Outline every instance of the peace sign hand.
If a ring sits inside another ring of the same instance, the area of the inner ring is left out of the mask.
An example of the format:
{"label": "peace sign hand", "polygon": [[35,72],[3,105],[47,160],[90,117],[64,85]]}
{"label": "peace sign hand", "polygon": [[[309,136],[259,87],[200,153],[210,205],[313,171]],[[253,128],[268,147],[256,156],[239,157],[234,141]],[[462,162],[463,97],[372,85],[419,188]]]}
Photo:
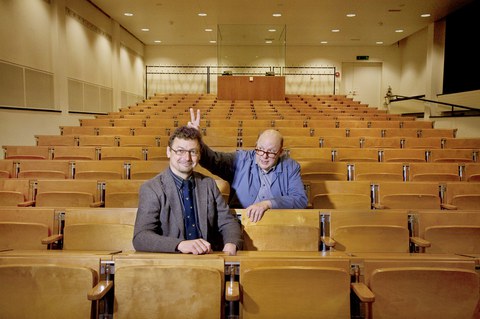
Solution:
{"label": "peace sign hand", "polygon": [[197,115],[195,118],[195,114],[193,108],[190,108],[190,111],[191,119],[188,123],[187,126],[193,128],[194,128],[200,131],[200,112],[199,108],[197,111]]}

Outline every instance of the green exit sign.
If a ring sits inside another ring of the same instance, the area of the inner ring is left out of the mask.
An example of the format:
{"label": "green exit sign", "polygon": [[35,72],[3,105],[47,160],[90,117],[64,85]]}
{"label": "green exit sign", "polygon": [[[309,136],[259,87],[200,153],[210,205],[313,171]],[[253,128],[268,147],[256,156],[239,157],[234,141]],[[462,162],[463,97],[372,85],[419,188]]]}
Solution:
{"label": "green exit sign", "polygon": [[362,55],[364,56],[356,56],[356,60],[369,60],[369,56],[368,56]]}

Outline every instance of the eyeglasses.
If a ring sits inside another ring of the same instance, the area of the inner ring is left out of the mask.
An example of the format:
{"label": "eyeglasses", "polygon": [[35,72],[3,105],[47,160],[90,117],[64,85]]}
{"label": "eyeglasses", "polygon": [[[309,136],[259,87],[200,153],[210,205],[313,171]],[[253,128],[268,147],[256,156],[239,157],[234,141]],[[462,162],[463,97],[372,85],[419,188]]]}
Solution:
{"label": "eyeglasses", "polygon": [[199,150],[195,149],[189,150],[182,149],[178,149],[176,150],[171,147],[169,148],[178,156],[183,156],[187,154],[187,153],[192,157],[197,157],[199,154]]}
{"label": "eyeglasses", "polygon": [[278,151],[276,152],[270,152],[259,149],[255,149],[255,151],[258,156],[262,156],[267,155],[268,158],[275,158],[278,153]]}

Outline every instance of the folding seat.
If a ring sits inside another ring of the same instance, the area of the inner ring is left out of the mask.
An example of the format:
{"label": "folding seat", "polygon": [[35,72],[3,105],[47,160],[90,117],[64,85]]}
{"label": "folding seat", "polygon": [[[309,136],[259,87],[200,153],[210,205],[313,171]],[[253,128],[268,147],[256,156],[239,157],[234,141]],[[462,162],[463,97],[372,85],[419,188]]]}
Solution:
{"label": "folding seat", "polygon": [[400,137],[368,137],[364,138],[360,138],[360,147],[363,148],[370,148],[383,149],[387,148],[391,149],[400,148],[401,146]]}
{"label": "folding seat", "polygon": [[[210,147],[235,147],[239,146],[239,140],[237,136],[237,135],[232,136],[228,135],[206,135],[208,136],[203,136],[202,138],[205,144],[206,144]],[[168,143],[164,145],[165,147]]]}
{"label": "folding seat", "polygon": [[47,249],[47,246],[42,244],[42,239],[46,238],[56,231],[58,232],[58,226],[55,220],[55,209],[36,208],[0,207],[0,245],[1,249],[27,249],[25,250]]}
{"label": "folding seat", "polygon": [[382,138],[383,136],[384,138],[383,133],[386,129],[376,128],[369,128],[366,127],[362,128],[348,128],[346,129],[346,133],[347,137],[362,137],[366,138],[371,137]]}
{"label": "folding seat", "polygon": [[71,135],[75,136],[82,135],[97,135],[96,127],[92,126],[60,126],[60,135]]}
{"label": "folding seat", "polygon": [[466,163],[464,166],[463,180],[471,182],[480,182],[480,163]]}
{"label": "folding seat", "polygon": [[379,162],[379,155],[377,149],[355,148],[345,148],[335,148],[334,153],[335,151],[335,161],[344,162]]}
{"label": "folding seat", "polygon": [[341,149],[349,148],[356,149],[361,147],[361,143],[360,138],[352,137],[344,137],[324,136],[319,136],[318,138],[319,142],[319,146],[323,148],[343,148]]}
{"label": "folding seat", "polygon": [[109,126],[100,126],[102,127],[97,127],[95,128],[96,132],[96,135],[105,136],[127,136],[132,135],[132,128],[126,126],[122,126],[118,127],[117,126],[113,127]]}
{"label": "folding seat", "polygon": [[396,120],[387,120],[389,121],[383,120],[372,120],[367,122],[367,127],[372,128],[384,128],[382,129],[389,128],[400,128],[402,121]]}
{"label": "folding seat", "polygon": [[364,273],[365,279],[364,283],[353,283],[352,287],[361,300],[365,297],[369,302],[366,306],[368,314],[367,318],[373,318],[377,319],[386,318],[474,318],[478,316],[478,309],[475,311],[480,295],[479,276],[474,270],[471,263],[461,268],[457,262],[420,261],[364,260]]}
{"label": "folding seat", "polygon": [[456,137],[457,129],[453,129],[433,128],[422,128],[420,132],[420,137],[426,138],[431,137],[451,138],[455,138]]}
{"label": "folding seat", "polygon": [[79,180],[86,179],[95,180],[118,179],[123,179],[127,178],[126,166],[124,161],[120,160],[112,160],[110,161],[75,161],[71,163],[73,174],[74,172],[73,178]]}
{"label": "folding seat", "polygon": [[290,137],[288,136],[296,137],[300,136],[301,137],[309,137],[314,136],[314,131],[313,129],[300,126],[298,127],[275,127],[275,129],[279,131],[284,137]]}
{"label": "folding seat", "polygon": [[6,178],[10,178],[15,177],[14,162],[13,160],[0,160],[0,179]]}
{"label": "folding seat", "polygon": [[243,250],[252,251],[318,251],[320,239],[320,228],[319,211],[310,209],[275,209],[266,211],[260,221],[256,222],[251,222],[244,209],[237,209],[236,213],[241,215],[241,221],[243,230],[244,246]]}
{"label": "folding seat", "polygon": [[404,165],[403,163],[387,163],[379,162],[381,163],[369,162],[357,162],[348,164],[348,168],[346,168],[350,171],[351,179],[349,180],[374,182],[381,181],[404,181],[405,176]]}
{"label": "folding seat", "polygon": [[418,138],[419,133],[419,129],[413,128],[403,128],[398,127],[394,128],[388,128],[384,129],[383,136],[384,137],[391,137],[410,138]]}
{"label": "folding seat", "polygon": [[377,209],[440,209],[441,202],[440,191],[440,184],[437,182],[398,182],[383,181],[372,184],[373,196],[373,207]]}
{"label": "folding seat", "polygon": [[316,148],[296,147],[292,147],[285,150],[286,155],[298,161],[301,160],[312,160],[326,162],[333,162],[333,156],[332,149],[328,148]]}
{"label": "folding seat", "polygon": [[[265,129],[269,128],[273,128],[275,124],[275,120],[265,119],[239,119],[239,125],[237,126],[246,127],[264,127]],[[238,119],[238,116],[235,116],[234,119]]]}
{"label": "folding seat", "polygon": [[348,260],[331,258],[327,259],[263,258],[240,259],[240,269],[239,280],[241,288],[240,307],[240,318],[246,319],[255,318],[346,318],[351,318],[350,307],[350,278],[349,269],[350,265]]}
{"label": "folding seat", "polygon": [[110,136],[104,135],[98,136],[82,135],[78,137],[78,142],[79,142],[78,146],[95,146],[99,147],[108,146],[118,146],[119,142],[118,141],[118,137],[114,136]]}
{"label": "folding seat", "polygon": [[57,160],[97,160],[99,155],[99,148],[92,146],[71,146],[73,147],[65,146],[55,146],[53,149],[52,159]]}
{"label": "folding seat", "polygon": [[316,136],[324,138],[329,138],[334,137],[343,138],[347,137],[346,134],[347,134],[345,129],[341,128],[319,128],[316,127],[312,128],[308,128],[313,131],[313,136]]}
{"label": "folding seat", "polygon": [[402,121],[401,127],[404,128],[427,129],[432,129],[434,126],[434,121],[424,120],[420,120],[414,119],[416,120],[408,120]]}
{"label": "folding seat", "polygon": [[32,194],[30,180],[26,179],[11,179],[0,179],[0,206],[16,206],[22,204],[31,200],[33,195]]}
{"label": "folding seat", "polygon": [[301,176],[303,181],[310,181],[333,180],[341,180],[345,181],[348,180],[347,162],[328,162],[318,161],[314,159],[310,160],[300,160],[298,161],[301,167]]}
{"label": "folding seat", "polygon": [[307,127],[312,128],[318,129],[321,128],[337,128],[337,121],[333,119],[310,119],[308,120],[307,121]]}
{"label": "folding seat", "polygon": [[476,149],[476,150],[480,149],[480,138],[461,138],[455,137],[457,138],[445,138],[444,141],[444,148],[451,149]]}
{"label": "folding seat", "polygon": [[380,161],[387,162],[402,162],[406,163],[419,162],[426,162],[426,151],[423,149],[404,149],[400,148],[396,149],[390,149],[386,148],[388,149],[379,150],[379,155],[381,159]]}
{"label": "folding seat", "polygon": [[132,135],[136,136],[151,135],[155,135],[159,136],[163,138],[167,138],[174,129],[173,127],[134,127],[136,128],[131,128],[133,134]]}
{"label": "folding seat", "polygon": [[142,161],[137,160],[133,161],[126,162],[129,178],[129,179],[134,180],[146,180],[152,178],[164,170],[169,166],[169,160],[158,160]]}
{"label": "folding seat", "polygon": [[[203,138],[207,137],[211,137],[228,136],[235,137],[239,135],[239,133],[240,129],[235,126],[231,126],[233,127],[214,127],[202,128],[201,131]],[[253,128],[244,128],[241,130],[248,130]],[[259,132],[262,131],[258,127]]]}
{"label": "folding seat", "polygon": [[466,163],[473,162],[476,156],[475,151],[468,149],[433,149],[428,152],[429,161],[433,162],[444,163],[450,162],[461,163]]}
{"label": "folding seat", "polygon": [[140,146],[143,147],[168,146],[168,137],[163,137],[155,135],[143,135],[139,136],[135,135],[136,136],[119,136],[118,139],[119,146],[124,147],[136,147]]}
{"label": "folding seat", "polygon": [[64,226],[62,230],[58,233],[43,239],[42,244],[50,244],[56,242],[61,242],[60,246],[64,250],[87,251],[94,251],[129,252],[134,250],[132,242],[134,226],[136,217],[136,208],[67,208],[60,214],[63,214]]}
{"label": "folding seat", "polygon": [[437,254],[459,254],[463,255],[476,254],[480,254],[480,216],[479,211],[464,211],[447,212],[439,210],[437,211],[416,211],[413,215],[414,219],[412,241],[418,247],[421,252]]}
{"label": "folding seat", "polygon": [[409,241],[408,216],[407,211],[395,211],[391,212],[364,210],[356,209],[358,210],[336,210],[329,212],[326,218],[325,235],[320,238],[322,242],[329,250],[353,253],[367,252],[370,253],[409,253]]}
{"label": "folding seat", "polygon": [[288,119],[276,119],[274,122],[274,127],[281,131],[283,127],[284,128],[299,128],[306,127],[306,121],[302,119],[295,119],[292,118]]}
{"label": "folding seat", "polygon": [[442,208],[452,210],[470,210],[468,209],[476,210],[480,209],[480,183],[474,182],[447,182],[445,185],[445,189],[444,200],[442,204]]}
{"label": "folding seat", "polygon": [[[100,160],[144,160],[146,155],[145,156],[146,148],[139,146],[115,146],[113,147],[101,147],[100,152]],[[157,147],[150,147],[147,149],[154,149]]]}
{"label": "folding seat", "polygon": [[76,136],[72,135],[35,135],[36,145],[39,146],[77,146],[78,142]]}
{"label": "folding seat", "polygon": [[167,147],[149,147],[144,149],[144,153],[143,155],[145,160],[150,160],[148,161],[155,160],[168,160],[168,158],[166,154],[166,151]]}
{"label": "folding seat", "polygon": [[442,138],[440,137],[406,137],[401,139],[401,142],[402,148],[412,149],[412,148],[416,149],[420,148],[421,149],[440,149],[442,146]]}
{"label": "folding seat", "polygon": [[106,180],[104,185],[105,193],[105,207],[117,207],[134,208],[138,207],[138,198],[140,186],[145,182],[142,180]]}
{"label": "folding seat", "polygon": [[37,180],[33,185],[36,194],[31,204],[37,207],[52,207],[61,209],[68,207],[101,207],[101,196],[99,186],[96,180]]}
{"label": "folding seat", "polygon": [[178,254],[143,254],[138,252],[130,255],[114,255],[115,269],[115,299],[113,316],[118,319],[127,318],[145,319],[156,318],[169,318],[173,319],[188,318],[204,319],[209,318],[223,318],[224,314],[225,292],[225,267],[223,259],[213,254],[198,256]]}
{"label": "folding seat", "polygon": [[117,127],[140,127],[145,126],[145,119],[139,118],[131,118],[127,119],[125,118],[122,118],[118,119],[113,119],[112,122],[112,126]]}
{"label": "folding seat", "polygon": [[460,168],[459,164],[455,163],[412,163],[407,166],[409,173],[409,181],[435,181],[439,182],[444,181],[461,181]]}
{"label": "folding seat", "polygon": [[4,152],[4,159],[52,159],[52,148],[48,146],[3,146]]}
{"label": "folding seat", "polygon": [[319,137],[307,136],[283,136],[284,147],[286,148],[295,147],[309,147],[316,148],[321,147]]}
{"label": "folding seat", "polygon": [[22,160],[17,160],[15,164],[17,169],[17,178],[28,179],[67,179],[72,177],[70,167],[70,162],[67,160],[58,160],[54,161],[50,160]]}
{"label": "folding seat", "polygon": [[371,209],[372,204],[371,195],[371,189],[370,182],[364,181],[314,181],[305,183],[306,190],[309,201],[309,205],[316,209]]}
{"label": "folding seat", "polygon": [[91,126],[95,127],[108,126],[112,126],[112,120],[109,118],[93,118],[86,119],[88,118],[81,118],[83,119],[79,119],[79,122],[80,126]]}
{"label": "folding seat", "polygon": [[338,122],[337,127],[341,128],[350,129],[364,129],[368,128],[368,121],[360,120],[341,120],[339,121]]}
{"label": "folding seat", "polygon": [[2,311],[2,317],[9,318],[64,318],[66,313],[71,318],[97,318],[97,301],[88,300],[89,295],[96,291],[101,292],[109,283],[100,282],[99,266],[100,262],[100,256],[88,256],[84,255],[79,257],[67,256],[30,256],[26,257],[2,256],[0,262],[0,296],[0,307]]}

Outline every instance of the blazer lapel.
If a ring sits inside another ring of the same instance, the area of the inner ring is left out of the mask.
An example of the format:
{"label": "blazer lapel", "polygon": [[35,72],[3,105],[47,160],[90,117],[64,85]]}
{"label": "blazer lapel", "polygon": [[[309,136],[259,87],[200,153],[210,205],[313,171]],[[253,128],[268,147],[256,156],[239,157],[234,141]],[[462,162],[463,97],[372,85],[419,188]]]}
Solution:
{"label": "blazer lapel", "polygon": [[180,229],[180,233],[184,236],[184,223],[183,210],[182,206],[176,185],[170,173],[165,173],[167,174],[163,174],[162,186],[166,195],[166,198],[170,200],[171,214],[174,217],[176,226]]}
{"label": "blazer lapel", "polygon": [[206,185],[204,185],[203,180],[194,173],[195,179],[195,194],[197,213],[198,220],[200,231],[202,238],[207,239],[208,223],[208,200],[207,202],[208,191]]}

